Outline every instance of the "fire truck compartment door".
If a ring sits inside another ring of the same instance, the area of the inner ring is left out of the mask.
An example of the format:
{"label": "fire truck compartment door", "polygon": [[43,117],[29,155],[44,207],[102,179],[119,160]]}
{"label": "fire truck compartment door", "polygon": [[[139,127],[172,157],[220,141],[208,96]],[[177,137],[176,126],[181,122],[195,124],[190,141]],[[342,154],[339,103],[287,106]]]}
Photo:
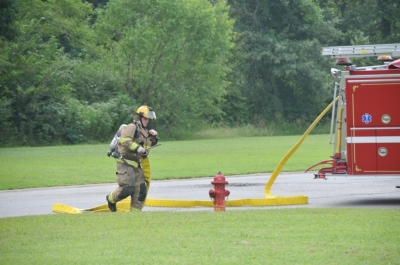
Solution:
{"label": "fire truck compartment door", "polygon": [[400,79],[396,78],[394,79],[371,79],[347,80],[347,115],[347,120],[349,127],[371,127],[384,126],[391,127],[400,126]]}
{"label": "fire truck compartment door", "polygon": [[400,173],[400,129],[388,130],[382,130],[376,129],[377,143],[377,172],[380,173],[385,174]]}
{"label": "fire truck compartment door", "polygon": [[377,150],[375,130],[361,130],[351,129],[351,137],[347,139],[348,150],[351,155],[351,159],[349,159],[348,169],[349,173],[354,174],[377,174],[377,163],[376,150]]}
{"label": "fire truck compartment door", "polygon": [[347,145],[351,154],[348,167],[351,174],[400,174],[400,127],[395,127],[391,128],[351,128],[351,137],[347,137]]}

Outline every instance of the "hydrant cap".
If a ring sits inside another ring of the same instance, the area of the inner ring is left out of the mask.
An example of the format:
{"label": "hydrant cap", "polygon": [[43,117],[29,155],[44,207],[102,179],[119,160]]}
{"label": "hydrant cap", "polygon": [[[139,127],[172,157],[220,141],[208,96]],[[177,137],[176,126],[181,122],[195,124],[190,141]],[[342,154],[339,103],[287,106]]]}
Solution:
{"label": "hydrant cap", "polygon": [[228,184],[228,183],[223,175],[218,175],[214,177],[214,181],[210,182],[213,184]]}

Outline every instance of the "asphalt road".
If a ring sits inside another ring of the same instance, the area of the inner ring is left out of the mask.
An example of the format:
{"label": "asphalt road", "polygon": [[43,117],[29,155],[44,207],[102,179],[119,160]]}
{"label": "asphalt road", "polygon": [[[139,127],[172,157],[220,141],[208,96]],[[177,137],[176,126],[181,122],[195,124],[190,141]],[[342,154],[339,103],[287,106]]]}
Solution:
{"label": "asphalt road", "polygon": [[[312,173],[304,173],[280,173],[271,189],[271,195],[287,196],[304,195],[308,196],[308,204],[298,205],[255,207],[228,207],[226,211],[234,210],[288,208],[300,207],[307,208],[371,208],[400,209],[400,188],[395,188],[400,185],[400,178],[394,179],[384,179],[377,177],[369,179],[340,178],[314,179]],[[54,203],[61,203],[81,209],[95,207],[106,203],[105,197],[117,184],[102,184],[100,185],[90,185],[78,186],[0,191],[0,218],[19,216],[52,214],[52,207]],[[152,181],[148,198],[171,199],[200,200],[208,200],[213,178],[166,181]],[[264,188],[271,174],[253,174],[255,175],[225,176],[229,183],[226,187],[230,192],[228,199],[264,198]],[[143,211],[213,211],[213,208],[207,207],[183,208],[144,207]]]}

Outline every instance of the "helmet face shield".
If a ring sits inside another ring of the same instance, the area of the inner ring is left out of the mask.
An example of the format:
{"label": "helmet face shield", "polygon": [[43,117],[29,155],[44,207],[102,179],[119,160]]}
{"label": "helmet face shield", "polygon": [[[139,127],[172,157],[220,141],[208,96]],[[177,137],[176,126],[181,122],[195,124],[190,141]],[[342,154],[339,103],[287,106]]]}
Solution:
{"label": "helmet face shield", "polygon": [[154,111],[153,110],[149,110],[151,111],[148,111],[147,115],[143,115],[147,118],[150,119],[156,119],[156,115]]}

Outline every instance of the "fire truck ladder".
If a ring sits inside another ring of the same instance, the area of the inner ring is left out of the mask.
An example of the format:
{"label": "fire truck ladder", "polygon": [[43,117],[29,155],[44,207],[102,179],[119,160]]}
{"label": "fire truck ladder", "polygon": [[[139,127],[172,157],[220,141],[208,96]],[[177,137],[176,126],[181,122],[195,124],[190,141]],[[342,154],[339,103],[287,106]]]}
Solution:
{"label": "fire truck ladder", "polygon": [[366,45],[344,46],[336,46],[326,47],[322,48],[322,52],[321,52],[323,56],[330,56],[331,58],[348,57],[367,57],[383,55],[390,55],[394,58],[400,58],[400,43],[395,44],[386,44]]}

